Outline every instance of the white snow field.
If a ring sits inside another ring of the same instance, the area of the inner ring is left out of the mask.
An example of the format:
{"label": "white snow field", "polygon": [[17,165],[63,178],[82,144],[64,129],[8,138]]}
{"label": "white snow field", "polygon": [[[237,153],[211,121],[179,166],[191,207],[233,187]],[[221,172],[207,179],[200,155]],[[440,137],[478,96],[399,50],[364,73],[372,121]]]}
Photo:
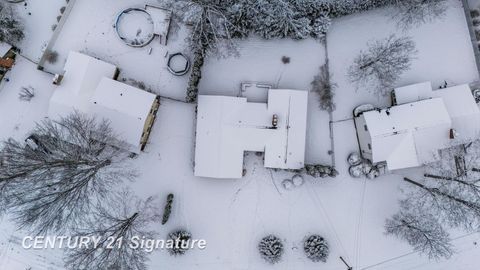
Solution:
{"label": "white snow field", "polygon": [[[20,139],[35,126],[35,122],[40,121],[47,115],[48,107],[48,103],[54,87],[52,83],[52,77],[50,74],[37,70],[36,65],[22,57],[17,57],[16,63],[12,71],[8,72],[0,84],[0,140],[4,140],[10,137]],[[22,87],[32,87],[35,92],[35,97],[29,102],[20,100],[18,97]]]}
{"label": "white snow field", "polygon": [[[326,41],[333,80],[338,84],[333,124],[336,167],[341,174],[336,178],[322,179],[305,178],[305,185],[286,191],[281,184],[284,179],[293,177],[293,172],[265,170],[262,157],[249,152],[245,159],[246,176],[238,180],[211,179],[194,177],[193,170],[195,130],[195,105],[163,98],[147,147],[133,162],[141,174],[135,183],[127,183],[141,196],[175,194],[171,218],[165,226],[157,225],[160,238],[165,238],[170,231],[180,227],[188,229],[195,238],[206,239],[208,244],[206,250],[190,250],[184,256],[172,257],[165,250],[151,253],[150,269],[235,270],[343,270],[348,269],[338,257],[342,256],[356,270],[407,270],[411,269],[434,270],[477,270],[480,235],[452,232],[457,253],[450,260],[432,261],[415,253],[405,242],[383,234],[384,219],[395,213],[402,183],[402,175],[387,175],[372,181],[353,179],[349,176],[346,158],[353,151],[359,151],[351,112],[355,106],[366,102],[387,106],[387,98],[379,99],[364,91],[356,92],[345,77],[346,70],[360,50],[364,48],[369,40],[386,37],[391,33],[402,34],[390,20],[387,8],[335,19]],[[117,37],[112,26],[116,14],[124,8],[144,4],[133,0],[78,0],[54,47],[59,53],[59,61],[46,69],[55,72],[61,71],[69,50],[79,50],[121,67],[121,77],[142,81],[156,93],[168,97],[184,99],[188,75],[179,78],[169,75],[165,65],[167,52],[186,51],[184,39],[188,32],[183,27],[178,34],[170,37],[167,47],[160,46],[155,39],[148,47],[136,49],[123,44]],[[200,94],[238,95],[241,81],[269,83],[276,87],[309,91],[311,82],[325,60],[325,46],[314,40],[297,41],[285,40],[262,41],[255,37],[239,43],[240,57],[223,59],[208,58],[200,86]],[[451,0],[451,6],[443,19],[404,33],[413,36],[419,52],[411,70],[405,73],[398,85],[431,80],[435,88],[446,80],[451,85],[476,81],[478,77],[463,12],[457,0]],[[22,139],[35,124],[46,116],[50,97],[54,88],[51,82],[52,76],[37,70],[34,64],[18,56],[16,65],[0,85],[0,140],[10,137]],[[9,241],[13,227],[6,221],[0,219],[0,270],[61,270],[61,254],[48,250],[29,252],[22,250],[17,241]],[[328,114],[318,108],[318,96],[310,92],[306,163],[331,163]],[[271,232],[284,240],[285,253],[281,262],[272,266],[262,261],[257,251],[258,240]],[[330,254],[326,263],[312,263],[302,252],[302,239],[309,234],[320,234],[326,238],[330,246]],[[30,102],[20,101],[17,94],[23,86],[32,86],[37,94]],[[31,43],[33,55],[39,55],[41,48]],[[282,62],[282,56],[290,57],[288,65]],[[417,169],[404,172],[415,177]],[[17,236],[26,234],[18,231]]]}
{"label": "white snow field", "polygon": [[[134,48],[127,45],[117,36],[114,26],[117,15],[127,8],[135,7],[144,8],[146,3],[136,0],[107,0],[103,1],[91,0],[77,0],[58,37],[51,50],[58,52],[59,56],[56,63],[45,63],[45,70],[55,73],[63,73],[63,67],[70,50],[79,51],[116,65],[121,70],[119,80],[125,79],[127,83],[137,86],[142,82],[147,89],[157,94],[179,100],[184,100],[186,96],[186,90],[189,74],[181,76],[175,76],[169,73],[167,66],[168,54],[180,52],[190,55],[185,40],[188,35],[188,29],[184,27],[172,27],[166,46],[162,45],[158,36],[146,46],[141,48]],[[131,23],[121,22],[135,29],[131,24],[136,21],[134,17]],[[142,27],[144,23],[140,22],[138,27]]]}
{"label": "white snow field", "polygon": [[26,0],[19,3],[10,3],[14,10],[19,16],[24,24],[25,30],[25,38],[18,46],[21,50],[21,54],[35,62],[39,61],[49,41],[53,34],[52,26],[57,24],[57,16],[61,15],[60,9],[66,6],[67,2],[64,0],[48,0],[48,4],[43,0]]}

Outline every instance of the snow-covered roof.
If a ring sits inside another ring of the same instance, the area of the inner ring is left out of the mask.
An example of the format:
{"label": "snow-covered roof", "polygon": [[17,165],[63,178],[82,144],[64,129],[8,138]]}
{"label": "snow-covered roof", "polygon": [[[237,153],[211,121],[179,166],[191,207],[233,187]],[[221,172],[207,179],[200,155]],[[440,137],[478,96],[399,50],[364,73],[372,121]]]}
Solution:
{"label": "snow-covered roof", "polygon": [[452,128],[456,130],[458,141],[467,141],[480,136],[480,124],[472,124],[475,123],[480,123],[480,111],[478,106],[476,103],[469,85],[465,84],[460,85],[436,90],[432,90],[430,82],[425,82],[395,89],[395,96],[398,104],[408,103],[430,98],[442,98],[445,104],[452,121]]}
{"label": "snow-covered roof", "polygon": [[[430,82],[425,82],[395,89],[395,97],[398,105],[387,109],[364,112],[363,116],[371,138],[372,163],[386,161],[388,168],[392,170],[419,166],[436,161],[439,157],[439,150],[479,138],[480,132],[480,111],[475,101],[468,85],[462,85],[436,90],[432,90]],[[455,130],[455,138],[450,138],[451,129]]]}
{"label": "snow-covered roof", "polygon": [[65,73],[61,83],[54,92],[50,100],[49,115],[53,119],[68,115],[74,111],[74,110],[101,118],[109,120],[111,124],[112,129],[125,141],[127,150],[137,153],[140,151],[140,145],[145,123],[156,97],[155,95],[117,81],[112,79],[115,74],[117,69],[115,66],[86,55],[75,52],[70,52],[65,67]]}
{"label": "snow-covered roof", "polygon": [[[204,177],[221,178],[241,178],[243,170],[243,159],[245,151],[265,152],[265,167],[288,169],[296,169],[303,168],[304,164],[308,93],[304,91],[290,90],[276,90],[269,90],[268,103],[249,103],[245,97],[212,96],[200,95],[198,100],[197,128],[195,154],[195,175]],[[276,129],[272,128],[273,115],[277,115],[278,123]]]}
{"label": "snow-covered roof", "polygon": [[0,42],[0,57],[4,57],[7,53],[12,47],[12,46],[7,43],[3,42]]}
{"label": "snow-covered roof", "polygon": [[[378,111],[375,110],[363,113],[365,121],[372,139],[372,162],[376,163],[386,161],[389,169],[393,170],[402,168],[419,166],[426,161],[432,161],[440,146],[446,145],[449,141],[449,130],[451,125],[451,121],[446,106],[441,98],[434,98],[396,106]],[[424,136],[430,139],[423,141]],[[423,139],[420,144],[418,139]]]}
{"label": "snow-covered roof", "polygon": [[138,152],[140,141],[144,130],[144,126],[150,111],[155,100],[156,96],[150,93],[111,79],[103,77],[90,100],[90,108],[89,112],[95,115],[108,119],[115,132],[126,142],[136,148],[134,152]]}
{"label": "snow-covered roof", "polygon": [[408,103],[421,100],[426,99],[431,97],[432,87],[431,82],[427,81],[429,82],[418,83],[397,88],[394,90],[395,94],[395,97],[397,104],[401,104]]}
{"label": "snow-covered roof", "polygon": [[117,70],[116,66],[99,60],[89,56],[76,52],[71,51],[68,56],[64,69],[65,73],[60,85],[57,88],[51,98],[49,112],[50,115],[54,114],[64,115],[71,111],[71,107],[75,107],[77,111],[87,112],[89,107],[89,100],[103,77],[113,78]]}

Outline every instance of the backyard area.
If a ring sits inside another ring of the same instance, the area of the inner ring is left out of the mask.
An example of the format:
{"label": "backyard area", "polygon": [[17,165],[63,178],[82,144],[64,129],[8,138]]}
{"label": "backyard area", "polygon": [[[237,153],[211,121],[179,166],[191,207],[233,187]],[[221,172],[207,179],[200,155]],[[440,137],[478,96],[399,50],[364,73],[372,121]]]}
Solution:
{"label": "backyard area", "polygon": [[[432,261],[415,251],[405,242],[384,234],[385,219],[397,212],[404,185],[403,176],[419,177],[424,173],[421,167],[382,176],[373,180],[350,177],[347,156],[359,150],[352,112],[356,106],[367,103],[380,107],[391,106],[390,96],[378,96],[370,89],[356,88],[347,75],[354,58],[373,41],[393,35],[411,37],[415,44],[417,52],[410,69],[401,75],[395,87],[431,80],[434,89],[444,84],[453,85],[476,82],[479,76],[461,1],[449,0],[447,13],[440,19],[403,31],[398,30],[390,15],[390,8],[381,8],[334,19],[324,42],[310,38],[299,41],[288,39],[265,40],[255,35],[238,41],[238,55],[225,58],[208,57],[203,67],[199,90],[200,95],[242,96],[241,85],[248,82],[270,85],[274,88],[309,91],[305,164],[334,165],[340,174],[334,178],[316,178],[303,174],[304,184],[290,190],[283,188],[282,181],[293,177],[297,172],[264,168],[263,154],[245,153],[245,177],[237,180],[199,178],[194,176],[196,104],[184,102],[189,75],[173,76],[167,69],[168,55],[179,52],[191,57],[185,39],[191,31],[185,24],[173,28],[166,46],[155,39],[145,47],[137,48],[126,45],[119,39],[113,27],[117,13],[129,7],[144,7],[135,0],[77,0],[51,50],[58,53],[58,61],[45,64],[45,71],[61,74],[69,51],[79,51],[117,65],[120,70],[119,80],[138,87],[141,82],[146,89],[160,96],[160,107],[145,150],[131,161],[133,166],[140,174],[137,180],[128,184],[139,197],[175,195],[170,221],[165,225],[154,224],[159,238],[165,238],[173,229],[184,228],[191,232],[194,238],[208,240],[206,250],[189,249],[184,256],[173,256],[164,250],[150,253],[148,265],[151,269],[242,270],[293,269],[312,270],[316,269],[345,270],[349,264],[355,270],[396,270],[422,269],[426,270],[477,269],[479,233],[450,232],[457,253],[449,260]],[[46,119],[50,98],[55,87],[52,83],[52,75],[36,69],[36,64],[18,56],[16,64],[0,84],[0,141],[12,137],[22,141],[38,121]],[[0,269],[17,270],[63,270],[60,250],[24,251],[19,245],[23,231],[16,231],[6,218],[0,222],[5,232],[0,235]],[[331,81],[335,86],[335,109],[331,114],[321,109],[318,93],[312,91],[311,83],[328,59]],[[267,263],[258,255],[257,244],[267,234],[279,235],[286,249],[281,262],[273,265]],[[304,237],[311,234],[321,234],[329,243],[330,253],[326,262],[320,264],[306,258],[303,249]],[[27,57],[38,60],[51,34],[43,25],[37,36],[26,39],[21,47]],[[22,88],[34,88],[35,96],[29,101],[18,99]],[[52,3],[51,14],[42,14],[54,20],[63,0],[58,0],[58,8]],[[39,4],[33,0],[26,0],[29,8]],[[134,36],[137,29],[128,27],[128,32]]]}
{"label": "backyard area", "polygon": [[[132,47],[127,45],[119,37],[114,27],[117,17],[123,10],[130,8],[145,8],[136,0],[124,0],[116,1],[112,0],[102,1],[88,0],[86,1],[75,1],[71,11],[56,40],[53,41],[51,51],[58,53],[58,59],[53,62],[45,62],[44,66],[46,71],[53,73],[63,73],[63,66],[70,51],[78,51],[101,59],[117,66],[121,70],[119,80],[144,89],[162,96],[184,101],[186,94],[186,89],[189,75],[175,76],[168,72],[167,63],[169,54],[180,52],[190,55],[185,41],[189,31],[185,26],[179,27],[171,26],[172,30],[169,35],[167,45],[161,44],[158,37],[144,47]],[[133,35],[140,31],[140,35],[149,35],[144,31],[148,31],[149,26],[142,16],[126,16],[119,24],[123,31],[128,31]],[[89,13],[89,19],[85,20],[84,15]],[[126,24],[128,29],[123,29]],[[123,20],[132,20],[129,22]]]}
{"label": "backyard area", "polygon": [[52,36],[60,18],[68,2],[64,0],[51,0],[47,6],[42,0],[26,0],[19,3],[14,3],[10,4],[14,10],[23,20],[25,31],[25,38],[18,46],[21,51],[21,54],[33,61],[38,63]]}

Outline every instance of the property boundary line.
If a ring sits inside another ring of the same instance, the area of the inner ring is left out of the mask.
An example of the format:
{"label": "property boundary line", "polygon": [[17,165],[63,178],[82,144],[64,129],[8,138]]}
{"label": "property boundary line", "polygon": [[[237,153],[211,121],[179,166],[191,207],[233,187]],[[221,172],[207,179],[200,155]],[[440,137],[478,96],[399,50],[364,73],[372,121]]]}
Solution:
{"label": "property boundary line", "polygon": [[76,0],[70,0],[66,6],[65,10],[62,15],[61,13],[61,18],[57,25],[53,34],[49,41],[47,46],[44,51],[38,63],[37,68],[38,69],[44,71],[44,66],[43,66],[45,62],[47,57],[47,53],[49,53],[53,47],[59,36],[67,19],[69,16],[76,2]]}

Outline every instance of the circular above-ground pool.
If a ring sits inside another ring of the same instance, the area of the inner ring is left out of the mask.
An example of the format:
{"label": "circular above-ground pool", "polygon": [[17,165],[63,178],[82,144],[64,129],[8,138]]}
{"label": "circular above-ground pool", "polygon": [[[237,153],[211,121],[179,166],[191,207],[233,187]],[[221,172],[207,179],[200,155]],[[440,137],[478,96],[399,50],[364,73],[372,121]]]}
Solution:
{"label": "circular above-ground pool", "polygon": [[154,23],[149,13],[142,9],[138,8],[129,8],[122,11],[117,17],[115,23],[115,27],[118,37],[128,45],[134,47],[142,47],[147,45],[153,40],[154,36]]}

